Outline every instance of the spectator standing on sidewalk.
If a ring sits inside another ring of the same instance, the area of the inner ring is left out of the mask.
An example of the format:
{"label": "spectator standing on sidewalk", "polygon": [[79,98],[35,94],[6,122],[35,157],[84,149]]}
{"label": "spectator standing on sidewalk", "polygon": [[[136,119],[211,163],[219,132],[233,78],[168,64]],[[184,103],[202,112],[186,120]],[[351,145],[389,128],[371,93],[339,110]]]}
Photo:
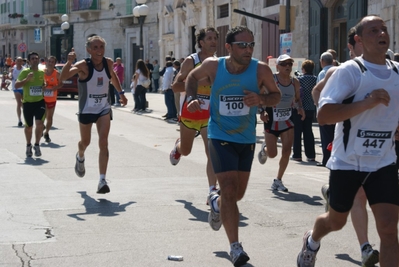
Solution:
{"label": "spectator standing on sidewalk", "polygon": [[144,80],[149,79],[150,73],[143,60],[139,59],[136,64],[135,77],[135,85],[136,85],[134,94],[137,105],[136,109],[133,111],[138,112],[146,112],[147,105],[146,94],[147,89],[142,85],[144,81]]}
{"label": "spectator standing on sidewalk", "polygon": [[[123,86],[124,80],[124,66],[120,57],[118,57],[115,62],[114,65],[113,70],[116,74],[119,80],[120,85]],[[121,106],[119,93],[118,92],[114,86],[110,82],[110,86],[112,86],[114,90],[115,100],[114,106],[118,106],[117,107]]]}
{"label": "spectator standing on sidewalk", "polygon": [[16,64],[12,69],[10,73],[11,74],[10,76],[12,80],[12,90],[14,93],[15,99],[17,104],[16,111],[18,119],[18,126],[21,127],[23,126],[21,115],[22,113],[22,107],[23,89],[22,87],[18,88],[15,87],[15,84],[21,71],[26,68],[22,67],[23,61],[22,57],[18,57],[16,61]]}
{"label": "spectator standing on sidewalk", "polygon": [[164,99],[167,110],[166,116],[164,120],[172,120],[177,121],[177,112],[174,99],[174,93],[172,89],[172,84],[174,72],[173,66],[173,62],[171,61],[167,61],[166,64],[165,71],[163,77],[162,87],[162,91],[164,94]]}
{"label": "spectator standing on sidewalk", "polygon": [[152,65],[149,60],[150,59],[146,59],[146,61],[145,62],[148,69],[150,73],[150,77],[149,78],[151,82],[148,88],[147,88],[149,92],[152,92],[153,90],[152,73],[154,69],[153,63]]}
{"label": "spectator standing on sidewalk", "polygon": [[301,120],[302,117],[298,114],[297,109],[293,109],[294,133],[293,152],[292,159],[296,161],[302,161],[302,137],[303,135],[304,150],[308,161],[315,161],[315,143],[314,136],[312,128],[313,124],[313,120],[315,115],[315,105],[313,101],[312,94],[312,90],[316,84],[317,77],[313,73],[314,68],[315,64],[312,60],[305,60],[302,64],[302,73],[304,74],[297,77],[299,81],[300,85],[300,95],[303,107],[305,114],[305,119]]}
{"label": "spectator standing on sidewalk", "polygon": [[154,93],[158,93],[159,87],[159,83],[160,75],[159,73],[160,67],[158,63],[158,60],[154,60],[153,63],[153,67],[152,76],[154,83],[153,91]]}

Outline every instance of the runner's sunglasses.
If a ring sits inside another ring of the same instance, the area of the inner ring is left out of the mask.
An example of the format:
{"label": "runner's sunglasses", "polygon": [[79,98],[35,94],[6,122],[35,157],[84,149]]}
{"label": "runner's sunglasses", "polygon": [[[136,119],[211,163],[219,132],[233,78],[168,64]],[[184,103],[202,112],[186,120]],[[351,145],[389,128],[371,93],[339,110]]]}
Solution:
{"label": "runner's sunglasses", "polygon": [[230,44],[236,44],[239,48],[244,49],[248,47],[250,48],[254,48],[255,44],[255,42],[233,42]]}

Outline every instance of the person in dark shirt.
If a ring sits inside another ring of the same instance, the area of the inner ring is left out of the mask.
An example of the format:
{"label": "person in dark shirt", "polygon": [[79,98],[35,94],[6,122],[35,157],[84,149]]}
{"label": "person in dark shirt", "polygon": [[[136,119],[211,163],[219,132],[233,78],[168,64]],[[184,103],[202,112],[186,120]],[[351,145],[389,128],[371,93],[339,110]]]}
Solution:
{"label": "person in dark shirt", "polygon": [[148,91],[151,92],[153,91],[152,75],[152,73],[154,69],[153,65],[149,62],[149,59],[146,59],[145,63],[147,67],[150,72],[150,76],[149,78],[151,82],[149,88],[148,86]]}

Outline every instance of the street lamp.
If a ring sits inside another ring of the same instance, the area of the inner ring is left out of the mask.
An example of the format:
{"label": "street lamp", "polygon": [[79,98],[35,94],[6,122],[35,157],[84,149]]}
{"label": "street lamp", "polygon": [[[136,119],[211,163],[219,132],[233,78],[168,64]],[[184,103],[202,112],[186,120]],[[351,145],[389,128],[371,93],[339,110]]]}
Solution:
{"label": "street lamp", "polygon": [[63,14],[61,17],[61,20],[64,22],[61,24],[61,28],[64,32],[64,51],[61,52],[64,54],[65,61],[67,58],[67,41],[66,32],[70,27],[69,21],[68,23],[69,18],[67,14]]}
{"label": "street lamp", "polygon": [[144,61],[143,44],[143,24],[146,16],[148,15],[149,11],[149,7],[146,5],[145,4],[147,0],[136,0],[137,4],[138,4],[133,10],[133,15],[137,18],[138,18],[140,25],[140,56]]}

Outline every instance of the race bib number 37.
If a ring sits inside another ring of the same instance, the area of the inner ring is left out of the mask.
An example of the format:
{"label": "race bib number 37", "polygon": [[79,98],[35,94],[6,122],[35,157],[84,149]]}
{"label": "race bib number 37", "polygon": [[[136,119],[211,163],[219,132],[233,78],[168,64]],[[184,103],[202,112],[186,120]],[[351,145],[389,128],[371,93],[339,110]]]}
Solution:
{"label": "race bib number 37", "polygon": [[392,140],[392,131],[378,131],[362,130],[358,130],[355,142],[355,150],[357,155],[362,156],[371,156],[378,157],[382,156],[392,143],[388,141]]}
{"label": "race bib number 37", "polygon": [[248,115],[250,110],[250,108],[244,104],[243,100],[244,96],[221,95],[219,99],[219,111],[220,115],[227,116],[241,116]]}

